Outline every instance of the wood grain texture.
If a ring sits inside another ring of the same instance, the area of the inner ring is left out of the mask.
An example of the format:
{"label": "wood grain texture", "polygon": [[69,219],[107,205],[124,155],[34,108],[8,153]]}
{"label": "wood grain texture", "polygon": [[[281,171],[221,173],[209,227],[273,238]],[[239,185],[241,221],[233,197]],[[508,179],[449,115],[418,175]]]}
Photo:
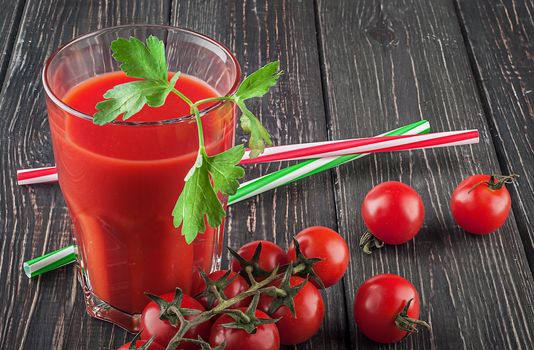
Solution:
{"label": "wood grain texture", "polygon": [[0,301],[0,349],[103,349],[116,348],[125,341],[127,334],[117,327],[92,319],[86,315],[82,294],[72,268],[67,268],[30,280],[22,272],[21,266],[23,261],[71,243],[70,224],[64,202],[58,187],[54,185],[20,187],[16,185],[16,169],[49,165],[53,163],[53,159],[40,74],[45,58],[61,44],[82,33],[108,26],[136,22],[168,23],[170,11],[168,2],[132,0],[122,1],[44,1],[28,1],[24,11],[13,53],[7,72],[3,91],[0,97],[1,186],[0,207]]}
{"label": "wood grain texture", "polygon": [[[461,179],[473,173],[500,171],[499,166],[474,79],[452,1],[445,0],[429,1],[404,0],[390,1],[339,1],[318,0],[322,63],[330,131],[330,136],[335,139],[372,134],[423,118],[429,119],[435,131],[475,128],[481,131],[481,143],[473,146],[379,155],[341,167],[334,173],[339,230],[349,238],[352,260],[345,281],[345,292],[351,308],[354,291],[366,279],[378,273],[396,273],[404,276],[414,284],[420,292],[423,307],[421,317],[432,324],[434,330],[410,337],[394,347],[401,349],[465,348],[470,349],[531,349],[534,339],[533,281],[513,214],[498,233],[484,237],[470,236],[456,226],[449,212],[450,194]],[[358,235],[364,228],[358,209],[366,193],[372,186],[387,180],[399,180],[411,185],[422,195],[426,208],[425,225],[414,241],[400,246],[390,246],[370,256],[358,253]],[[373,346],[355,327],[350,327],[352,349],[368,348]]]}
{"label": "wood grain texture", "polygon": [[[326,140],[327,136],[316,38],[314,24],[314,9],[312,1],[210,1],[186,1],[174,2],[172,24],[199,31],[221,41],[236,54],[244,72],[251,72],[268,62],[279,59],[285,72],[278,85],[265,97],[254,103],[252,109],[260,117],[272,136],[274,144],[284,144]],[[292,236],[305,227],[319,225],[336,228],[336,218],[331,177],[329,173],[323,173],[232,206],[229,211],[226,228],[227,244],[235,248],[254,239],[267,239],[275,242],[284,248],[288,246]],[[322,330],[311,340],[294,348],[300,349],[349,349],[343,289],[343,285],[339,284],[323,293],[326,306],[326,315]],[[247,167],[247,178],[253,178],[279,169],[287,164],[272,163]],[[237,142],[244,140],[243,133],[238,133]]]}
{"label": "wood grain texture", "polygon": [[0,9],[3,9],[0,13],[0,92],[1,90],[2,82],[4,78],[10,56],[12,51],[13,45],[19,24],[22,10],[24,6],[24,0],[0,0]]}
{"label": "wood grain texture", "polygon": [[490,129],[503,173],[518,173],[521,177],[517,185],[510,188],[517,225],[522,238],[531,270],[534,270],[534,220],[532,216],[534,209],[534,128],[534,6],[533,0],[519,1],[515,0],[497,1],[473,1],[455,0],[473,67],[481,92],[485,115],[489,120]]}

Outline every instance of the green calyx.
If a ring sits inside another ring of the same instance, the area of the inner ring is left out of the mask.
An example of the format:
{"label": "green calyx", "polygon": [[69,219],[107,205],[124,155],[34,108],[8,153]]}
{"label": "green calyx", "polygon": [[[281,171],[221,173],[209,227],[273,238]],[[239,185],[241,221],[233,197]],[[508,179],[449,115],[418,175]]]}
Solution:
{"label": "green calyx", "polygon": [[220,279],[214,280],[210,279],[207,275],[203,270],[198,270],[206,286],[204,290],[200,293],[195,296],[195,298],[207,297],[207,308],[210,309],[218,303],[227,300],[224,290],[240,275],[236,274],[228,279],[231,272],[230,270],[226,271],[224,275],[219,278]]}
{"label": "green calyx", "polygon": [[314,269],[314,265],[319,262],[323,260],[323,259],[315,257],[307,257],[301,252],[300,245],[296,238],[293,238],[293,243],[295,248],[296,258],[292,265],[293,272],[298,276],[308,279],[309,278],[313,279],[323,290],[325,287],[322,281],[316,273]]}
{"label": "green calyx", "polygon": [[406,304],[403,308],[401,312],[396,316],[395,321],[395,325],[400,329],[409,333],[419,332],[417,326],[422,326],[429,330],[431,329],[431,326],[426,322],[422,320],[413,319],[408,316],[408,311],[413,299],[412,297]]}
{"label": "green calyx", "polygon": [[307,279],[295,286],[291,286],[290,281],[293,274],[293,270],[292,265],[289,265],[284,274],[284,276],[281,281],[280,286],[275,288],[272,292],[266,292],[267,295],[271,295],[273,298],[268,310],[268,314],[273,315],[280,307],[285,306],[290,310],[293,316],[296,316],[294,298],[300,291],[308,282]]}
{"label": "green calyx", "polygon": [[223,327],[241,329],[245,331],[250,334],[255,333],[257,328],[259,325],[276,323],[280,319],[268,319],[258,318],[255,314],[259,300],[261,294],[255,294],[250,305],[248,307],[244,312],[240,310],[234,309],[227,309],[222,312],[228,315],[236,321],[230,323],[222,324]]}
{"label": "green calyx", "polygon": [[510,184],[514,182],[519,176],[518,174],[504,175],[503,175],[494,174],[490,175],[490,179],[487,181],[481,181],[475,184],[469,189],[468,193],[469,193],[479,186],[483,184],[485,184],[489,189],[494,190],[498,190],[502,188],[507,184]]}
{"label": "green calyx", "polygon": [[256,283],[256,279],[264,278],[269,275],[269,272],[261,268],[259,264],[259,259],[261,254],[262,248],[262,243],[260,242],[257,246],[251,259],[247,260],[230,247],[227,248],[231,255],[237,260],[241,267],[240,274],[247,279],[252,284]]}
{"label": "green calyx", "polygon": [[369,254],[371,254],[373,249],[379,249],[383,247],[384,246],[384,242],[375,237],[371,232],[367,231],[361,236],[359,243],[360,248],[362,249],[364,253]]}
{"label": "green calyx", "polygon": [[171,325],[176,327],[182,324],[189,323],[184,317],[197,315],[201,313],[201,311],[196,309],[182,308],[181,306],[183,298],[183,293],[180,288],[176,288],[175,295],[172,301],[168,301],[156,295],[145,293],[149,298],[157,304],[160,310],[160,319],[168,321]]}

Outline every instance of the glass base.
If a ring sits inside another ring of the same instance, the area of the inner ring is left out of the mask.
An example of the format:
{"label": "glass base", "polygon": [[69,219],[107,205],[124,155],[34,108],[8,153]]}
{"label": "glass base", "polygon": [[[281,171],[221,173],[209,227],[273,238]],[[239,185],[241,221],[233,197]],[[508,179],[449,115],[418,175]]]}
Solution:
{"label": "glass base", "polygon": [[[76,264],[78,279],[82,288],[84,295],[87,313],[92,317],[114,324],[132,333],[138,333],[141,329],[140,324],[141,314],[131,314],[116,308],[112,306],[94,294],[89,277],[84,271],[82,259],[78,259]],[[209,272],[221,269],[221,249],[222,229],[218,227],[215,240],[214,251],[211,261],[211,268]]]}
{"label": "glass base", "polygon": [[140,322],[141,314],[130,314],[115,308],[108,304],[93,293],[88,280],[79,264],[77,264],[78,278],[82,288],[84,295],[87,313],[92,317],[112,323],[130,332],[135,333],[140,331]]}
{"label": "glass base", "polygon": [[[140,331],[140,322],[141,314],[130,314],[113,307],[101,299],[93,293],[89,280],[83,272],[83,269],[78,262],[76,265],[78,278],[84,294],[84,298],[87,312],[90,316],[116,325],[132,333],[136,333]],[[221,264],[221,256],[215,254],[213,257],[211,272],[220,268]]]}

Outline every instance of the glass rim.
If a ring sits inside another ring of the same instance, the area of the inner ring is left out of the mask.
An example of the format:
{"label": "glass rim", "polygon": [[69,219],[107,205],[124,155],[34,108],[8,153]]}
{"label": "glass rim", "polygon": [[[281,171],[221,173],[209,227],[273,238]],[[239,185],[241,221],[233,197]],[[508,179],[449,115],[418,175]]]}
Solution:
{"label": "glass rim", "polygon": [[[230,89],[223,95],[230,95],[236,92],[241,80],[241,68],[236,58],[228,48],[217,40],[196,31],[168,25],[148,24],[128,24],[108,27],[80,35],[64,43],[46,59],[44,67],[42,71],[42,81],[46,95],[58,106],[63,110],[75,116],[85,120],[92,121],[94,116],[82,112],[72,107],[66,103],[52,91],[47,76],[48,71],[52,62],[60,52],[72,45],[87,38],[106,32],[128,28],[160,28],[172,30],[195,36],[201,39],[209,42],[220,48],[232,61],[236,69],[235,76],[235,80]],[[161,125],[178,123],[188,121],[195,118],[194,114],[188,114],[173,118],[157,121],[125,121],[117,119],[113,120],[110,124],[135,126],[146,125]],[[216,103],[208,107],[199,110],[201,116],[220,108],[229,101],[217,101]]]}

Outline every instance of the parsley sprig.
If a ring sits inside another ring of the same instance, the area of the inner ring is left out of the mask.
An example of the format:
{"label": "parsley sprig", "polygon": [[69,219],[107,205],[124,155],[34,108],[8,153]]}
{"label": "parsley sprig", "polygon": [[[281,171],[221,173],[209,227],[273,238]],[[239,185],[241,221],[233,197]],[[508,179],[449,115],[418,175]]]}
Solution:
{"label": "parsley sprig", "polygon": [[113,121],[122,115],[122,120],[126,120],[136,114],[146,105],[153,107],[161,107],[170,93],[174,93],[187,103],[196,120],[198,133],[199,147],[195,163],[185,178],[185,184],[172,213],[174,226],[182,227],[181,231],[188,243],[192,242],[198,234],[206,231],[206,221],[212,228],[220,225],[226,214],[217,194],[230,195],[235,194],[239,185],[238,180],[244,176],[244,169],[238,165],[245,151],[243,145],[238,145],[224,152],[210,156],[206,152],[201,117],[199,108],[202,104],[218,101],[232,101],[241,111],[240,124],[243,130],[250,135],[249,144],[251,158],[262,154],[266,145],[272,145],[270,135],[258,119],[248,108],[245,102],[249,99],[265,95],[277,82],[281,74],[279,61],[271,62],[245,78],[240,85],[235,94],[228,96],[220,96],[199,100],[194,102],[174,87],[180,76],[180,72],[176,72],[169,81],[168,67],[163,41],[154,36],[149,36],[144,43],[133,36],[128,39],[120,38],[112,42],[113,59],[121,63],[120,68],[127,76],[140,79],[135,81],[117,85],[104,94],[105,99],[97,104],[93,120],[95,124],[104,125]]}

